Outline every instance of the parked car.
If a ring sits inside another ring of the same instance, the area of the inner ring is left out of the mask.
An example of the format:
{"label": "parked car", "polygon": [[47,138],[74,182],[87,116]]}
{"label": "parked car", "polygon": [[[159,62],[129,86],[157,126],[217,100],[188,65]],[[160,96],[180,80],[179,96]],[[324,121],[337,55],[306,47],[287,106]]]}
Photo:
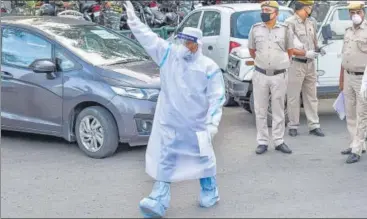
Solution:
{"label": "parked car", "polygon": [[1,129],[57,136],[61,137],[71,142],[77,141],[80,148],[89,156],[95,158],[103,158],[112,155],[118,147],[119,142],[127,143],[131,146],[143,145],[147,143],[152,127],[152,121],[159,92],[159,69],[140,46],[122,35],[91,22],[71,18],[53,17],[3,17],[1,22],[2,34],[1,97]]}
{"label": "parked car", "polygon": [[[186,16],[175,31],[174,34],[182,31],[184,27],[193,27],[200,28],[203,32],[203,54],[213,59],[219,66],[224,73],[227,70],[229,54],[233,49],[247,45],[248,34],[253,24],[261,21],[260,15],[261,11],[260,3],[240,3],[238,4],[226,4],[207,6],[201,7],[192,11],[188,16]],[[283,21],[294,13],[291,9],[280,5],[278,21]],[[227,95],[226,106],[235,104],[234,100]]]}
{"label": "parked car", "polygon": [[[352,21],[350,20],[346,2],[326,1],[315,1],[315,5],[312,16],[317,24],[318,40],[318,44],[328,53],[324,56],[319,56],[316,61],[316,67],[318,75],[317,90],[319,99],[323,99],[336,97],[339,93],[339,78],[341,62],[341,54],[343,43],[344,34],[347,27],[352,25]],[[229,99],[243,106],[245,110],[251,113],[255,116],[254,111],[254,105],[252,89],[252,83],[251,83],[254,67],[254,62],[248,51],[247,44],[233,50],[229,57],[227,70],[224,75],[227,94]],[[268,108],[268,126],[271,126],[272,116],[271,107]],[[291,1],[287,4],[290,8],[294,8],[295,1]],[[325,35],[327,29],[331,32]]]}

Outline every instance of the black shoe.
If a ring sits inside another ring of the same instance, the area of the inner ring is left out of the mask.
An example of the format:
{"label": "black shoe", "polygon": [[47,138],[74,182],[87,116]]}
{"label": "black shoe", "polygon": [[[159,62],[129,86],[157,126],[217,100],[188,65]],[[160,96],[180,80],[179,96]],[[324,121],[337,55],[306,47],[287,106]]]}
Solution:
{"label": "black shoe", "polygon": [[366,150],[362,150],[362,153],[366,153]]}
{"label": "black shoe", "polygon": [[316,136],[322,137],[326,136],[325,135],[320,128],[316,128],[316,129],[311,130],[309,133]]}
{"label": "black shoe", "polygon": [[342,151],[341,150],[341,154],[346,155],[351,154],[352,150],[353,149],[349,148],[347,149],[346,149]]}
{"label": "black shoe", "polygon": [[297,136],[298,134],[297,129],[289,129],[289,135],[293,137]]}
{"label": "black shoe", "polygon": [[292,153],[292,149],[291,151],[285,143],[282,144],[277,146],[276,145],[275,150],[276,150],[280,151],[284,153],[290,154]]}
{"label": "black shoe", "polygon": [[268,147],[267,145],[259,145],[256,150],[256,154],[262,154],[266,152]]}
{"label": "black shoe", "polygon": [[353,163],[358,162],[360,160],[360,156],[356,154],[352,153],[348,156],[348,157],[346,161],[346,163],[350,164]]}

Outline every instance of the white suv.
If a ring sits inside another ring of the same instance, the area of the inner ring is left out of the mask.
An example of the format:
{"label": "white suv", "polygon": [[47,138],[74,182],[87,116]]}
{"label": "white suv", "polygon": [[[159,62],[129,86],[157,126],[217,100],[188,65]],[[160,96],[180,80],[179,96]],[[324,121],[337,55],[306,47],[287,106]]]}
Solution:
{"label": "white suv", "polygon": [[[203,33],[203,53],[215,61],[224,73],[227,69],[229,54],[233,49],[242,46],[247,46],[247,40],[249,31],[253,24],[261,21],[260,14],[261,7],[259,3],[239,3],[237,4],[223,4],[210,6],[206,6],[198,8],[189,13],[178,26],[174,33],[175,34],[182,31],[184,27],[193,27],[200,28]],[[279,20],[283,21],[294,13],[289,7],[280,6]],[[235,103],[232,98],[227,98],[228,102],[224,105],[230,105]]]}

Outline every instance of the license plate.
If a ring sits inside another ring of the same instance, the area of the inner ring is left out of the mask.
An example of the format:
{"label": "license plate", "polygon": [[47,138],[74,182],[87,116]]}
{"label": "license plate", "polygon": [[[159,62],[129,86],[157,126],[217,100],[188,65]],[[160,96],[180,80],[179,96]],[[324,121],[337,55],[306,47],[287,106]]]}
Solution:
{"label": "license plate", "polygon": [[100,12],[95,12],[92,14],[96,17],[100,16]]}

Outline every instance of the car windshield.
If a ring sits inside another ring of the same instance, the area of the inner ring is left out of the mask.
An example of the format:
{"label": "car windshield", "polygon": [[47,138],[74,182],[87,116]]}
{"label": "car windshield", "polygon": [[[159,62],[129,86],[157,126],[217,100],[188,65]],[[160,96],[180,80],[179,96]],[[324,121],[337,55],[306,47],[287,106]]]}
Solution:
{"label": "car windshield", "polygon": [[50,26],[45,23],[41,23],[43,24],[36,27],[54,36],[56,40],[76,54],[87,61],[95,65],[108,65],[138,61],[147,60],[149,57],[142,48],[130,40],[110,30],[100,26],[88,25],[72,26],[61,24],[50,23]]}
{"label": "car windshield", "polygon": [[[248,35],[251,28],[253,24],[260,22],[261,22],[260,11],[261,10],[254,10],[252,11],[247,11],[237,12],[232,15],[231,20],[231,37],[243,39],[248,39]],[[283,22],[289,17],[292,16],[293,12],[289,10],[280,10],[279,12],[278,21]]]}

